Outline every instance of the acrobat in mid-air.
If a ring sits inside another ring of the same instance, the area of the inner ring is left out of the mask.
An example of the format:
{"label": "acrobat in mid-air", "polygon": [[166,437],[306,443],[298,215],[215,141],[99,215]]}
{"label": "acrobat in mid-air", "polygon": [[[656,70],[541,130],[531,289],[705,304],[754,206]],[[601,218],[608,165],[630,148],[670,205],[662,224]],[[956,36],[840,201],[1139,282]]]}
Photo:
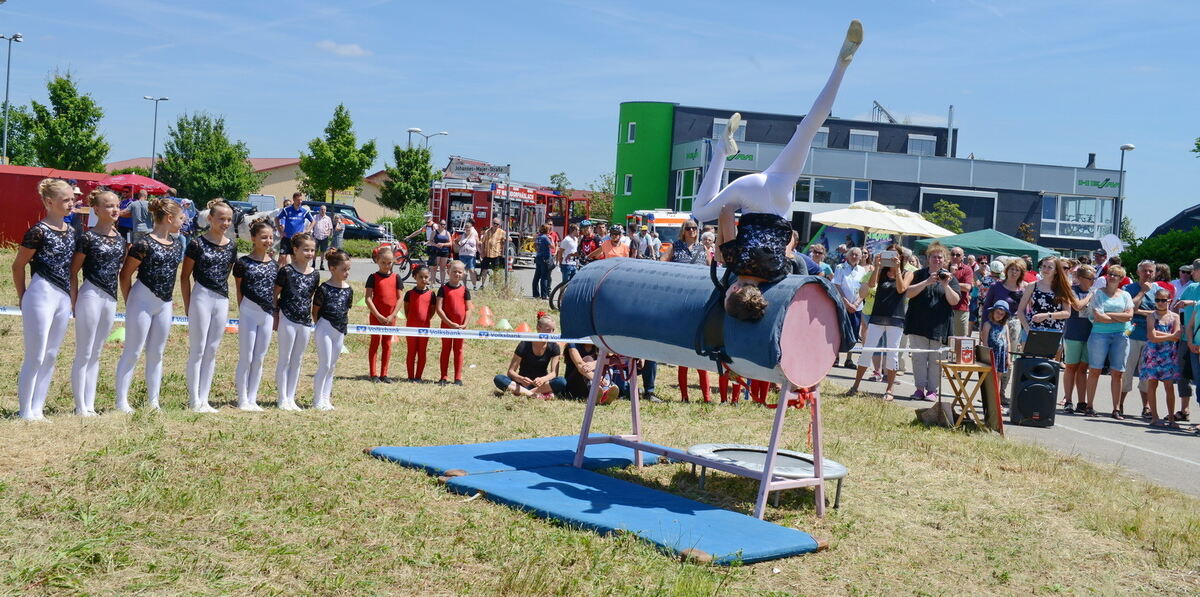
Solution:
{"label": "acrobat in mid-air", "polygon": [[[719,189],[726,159],[739,151],[733,137],[741,122],[740,113],[732,114],[722,140],[718,140],[693,208],[693,216],[701,222],[718,219],[718,258],[737,278],[726,290],[725,307],[727,313],[741,320],[756,321],[763,317],[767,303],[758,285],[782,280],[790,271],[786,253],[792,231],[788,218],[793,200],[794,189],[806,160],[812,141],[829,114],[844,74],[863,39],[862,24],[856,19],[851,22],[833,70],[823,89],[781,153],[766,170],[738,178],[723,189]],[[741,211],[739,227],[736,214]]]}

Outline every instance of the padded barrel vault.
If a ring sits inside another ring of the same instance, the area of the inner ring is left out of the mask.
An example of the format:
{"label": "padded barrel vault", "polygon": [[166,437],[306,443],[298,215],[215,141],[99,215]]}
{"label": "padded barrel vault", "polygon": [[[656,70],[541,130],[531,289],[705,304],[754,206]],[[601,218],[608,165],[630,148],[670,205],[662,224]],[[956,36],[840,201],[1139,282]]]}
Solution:
{"label": "padded barrel vault", "polygon": [[[623,258],[596,261],[580,269],[568,285],[561,301],[561,324],[563,337],[586,337],[618,354],[701,369],[716,370],[715,361],[697,353],[697,336],[711,304],[724,298],[715,292],[708,268],[694,265]],[[769,308],[761,321],[749,322],[723,316],[724,348],[733,370],[746,377],[780,383],[787,380],[800,387],[814,386],[827,374],[842,343],[845,317],[829,283],[816,276],[789,276],[778,283],[761,285]]]}

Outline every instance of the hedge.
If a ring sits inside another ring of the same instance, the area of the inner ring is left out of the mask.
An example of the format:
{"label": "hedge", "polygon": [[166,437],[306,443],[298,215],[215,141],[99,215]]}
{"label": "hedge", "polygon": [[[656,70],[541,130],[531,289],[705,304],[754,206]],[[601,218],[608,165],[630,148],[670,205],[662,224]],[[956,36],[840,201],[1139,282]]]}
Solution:
{"label": "hedge", "polygon": [[1151,260],[1157,263],[1168,263],[1172,272],[1176,272],[1181,265],[1190,265],[1194,259],[1200,258],[1200,227],[1188,230],[1175,230],[1159,235],[1140,240],[1126,249],[1120,256],[1127,269],[1132,270],[1137,264],[1144,260]]}

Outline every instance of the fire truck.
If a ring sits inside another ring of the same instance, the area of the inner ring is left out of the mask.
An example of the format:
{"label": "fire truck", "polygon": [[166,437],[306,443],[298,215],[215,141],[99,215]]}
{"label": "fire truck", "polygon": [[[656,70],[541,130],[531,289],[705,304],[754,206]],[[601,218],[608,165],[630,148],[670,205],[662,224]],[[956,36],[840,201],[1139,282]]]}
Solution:
{"label": "fire truck", "polygon": [[568,225],[589,217],[589,199],[585,193],[562,195],[554,190],[525,183],[475,182],[464,179],[449,178],[432,182],[428,207],[436,219],[445,219],[448,227],[455,234],[461,233],[467,221],[471,221],[476,229],[481,232],[490,226],[494,216],[502,216],[510,241],[506,252],[516,266],[534,267],[534,242],[541,224],[549,223],[560,239],[566,235]]}
{"label": "fire truck", "polygon": [[664,209],[638,210],[626,216],[626,228],[629,234],[635,234],[645,224],[651,232],[657,232],[662,245],[661,251],[665,254],[674,241],[679,238],[684,224],[692,219],[691,212],[681,212]]}

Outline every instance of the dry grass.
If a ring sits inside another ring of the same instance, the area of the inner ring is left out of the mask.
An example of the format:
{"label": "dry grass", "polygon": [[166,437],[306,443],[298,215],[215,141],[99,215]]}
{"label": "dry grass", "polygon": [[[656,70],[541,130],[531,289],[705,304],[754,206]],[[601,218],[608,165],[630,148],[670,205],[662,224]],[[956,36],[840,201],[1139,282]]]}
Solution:
{"label": "dry grass", "polygon": [[[863,398],[846,399],[830,386],[826,392],[827,451],[850,468],[841,509],[820,520],[812,516],[811,491],[789,492],[767,518],[831,540],[828,552],[752,566],[717,569],[678,563],[629,537],[607,538],[549,523],[479,499],[466,504],[421,473],[362,456],[363,447],[455,443],[576,433],[581,405],[494,397],[489,378],[508,362],[509,344],[468,342],[466,387],[375,385],[364,382],[366,338],[352,337],[339,365],[333,413],[243,413],[230,409],[236,343],[230,335],[223,344],[214,402],[226,406],[220,415],[194,415],[181,410],[186,401],[180,364],[187,348],[182,327],[172,332],[163,395],[166,412],[79,419],[65,415],[72,409],[66,370],[74,348],[68,336],[50,401],[51,424],[29,424],[11,419],[21,350],[19,319],[0,316],[0,380],[9,391],[0,401],[8,416],[0,428],[0,554],[0,593],[502,594],[691,595],[736,594],[1196,594],[1200,552],[1200,501],[1176,492],[1121,477],[1119,471],[984,434],[967,434],[913,427],[908,409]],[[671,403],[645,405],[643,420],[651,440],[680,447],[705,441],[763,443],[771,416],[760,408]],[[745,513],[753,506],[754,486],[748,481],[717,474],[703,490],[682,464],[613,473]],[[511,321],[531,321],[539,304],[484,295],[479,301]],[[105,356],[98,406],[110,409],[116,345]],[[598,431],[621,431],[628,425],[628,408],[614,407],[599,414]],[[793,410],[787,448],[804,449],[802,414]],[[674,370],[660,370],[660,390],[672,397]],[[15,304],[10,281],[0,284],[0,304]],[[303,404],[312,393],[306,376],[299,393]],[[274,396],[269,374],[262,396]]]}

